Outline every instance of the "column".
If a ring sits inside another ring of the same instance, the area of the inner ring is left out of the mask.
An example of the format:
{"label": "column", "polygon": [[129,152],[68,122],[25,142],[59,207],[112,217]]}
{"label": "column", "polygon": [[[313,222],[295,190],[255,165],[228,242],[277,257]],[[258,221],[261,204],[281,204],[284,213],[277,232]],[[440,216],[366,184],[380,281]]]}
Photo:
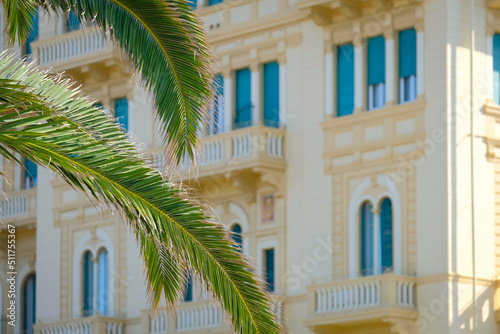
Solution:
{"label": "column", "polygon": [[354,86],[355,90],[354,95],[355,96],[354,100],[354,113],[360,112],[363,108],[364,104],[365,87],[364,86],[364,73],[365,69],[364,58],[364,49],[360,41],[356,41],[354,44],[354,60],[355,64],[354,75]]}
{"label": "column", "polygon": [[334,82],[333,84],[334,78],[334,73],[333,54],[331,50],[325,54],[325,113],[327,117],[331,117],[333,115],[334,105]]}
{"label": "column", "polygon": [[252,125],[258,125],[260,120],[260,95],[261,95],[259,66],[258,63],[254,63],[250,66],[251,74],[251,93],[252,115]]}
{"label": "column", "polygon": [[494,86],[493,77],[493,32],[488,31],[486,39],[486,55],[487,81],[486,85],[487,85],[486,89],[487,93],[487,100],[492,101],[494,100],[493,91],[493,84]]}
{"label": "column", "polygon": [[[22,184],[23,166],[18,163],[14,163],[15,165],[15,173],[14,177],[15,183],[15,191],[17,191],[21,190]],[[16,159],[22,163],[23,163],[23,159],[19,153],[15,153],[15,155]]]}
{"label": "column", "polygon": [[232,130],[233,116],[233,98],[232,100],[233,94],[232,73],[229,69],[223,70],[224,99],[224,127],[223,132],[228,132]]}
{"label": "column", "polygon": [[425,81],[424,74],[424,55],[425,57],[424,48],[424,36],[423,23],[416,25],[417,35],[417,97],[418,97],[424,94],[424,79]]}
{"label": "column", "polygon": [[279,59],[279,117],[280,127],[287,125],[287,77],[286,73],[287,67],[283,59]]}
{"label": "column", "polygon": [[395,73],[394,68],[394,43],[393,32],[391,28],[391,31],[384,34],[385,40],[385,78],[386,84],[385,82],[386,87],[385,91],[386,97],[386,106],[390,106],[390,105],[394,104],[394,91],[395,93],[394,84],[395,80],[394,73]]}

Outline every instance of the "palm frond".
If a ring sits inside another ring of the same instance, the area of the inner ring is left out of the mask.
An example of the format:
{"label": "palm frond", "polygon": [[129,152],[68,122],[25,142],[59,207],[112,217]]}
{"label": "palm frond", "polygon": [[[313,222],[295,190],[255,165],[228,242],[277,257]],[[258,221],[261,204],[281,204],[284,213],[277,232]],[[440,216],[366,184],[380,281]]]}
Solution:
{"label": "palm frond", "polygon": [[72,186],[88,192],[94,197],[119,208],[137,237],[146,265],[152,301],[157,304],[159,289],[163,290],[168,302],[172,302],[179,291],[185,268],[192,270],[200,276],[228,314],[237,333],[259,333],[272,334],[280,331],[261,283],[253,273],[249,264],[238,252],[227,231],[200,205],[188,198],[185,192],[173,184],[164,180],[160,173],[147,165],[125,135],[104,113],[82,97],[76,89],[69,88],[69,82],[36,71],[26,64],[11,57],[2,56],[0,60],[0,145],[4,148],[21,154],[40,165],[50,168],[58,173]]}
{"label": "palm frond", "polygon": [[204,30],[186,0],[141,0],[36,0],[41,6],[55,10],[71,8],[82,21],[94,21],[102,28],[108,30],[112,36],[126,52],[137,70],[142,74],[146,87],[153,92],[156,109],[164,131],[168,150],[177,163],[186,154],[193,158],[198,141],[197,134],[197,127],[205,118],[213,90],[213,74]]}
{"label": "palm frond", "polygon": [[3,0],[7,19],[7,28],[12,44],[17,40],[21,44],[26,40],[33,26],[33,16],[36,10],[36,2],[33,0]]}

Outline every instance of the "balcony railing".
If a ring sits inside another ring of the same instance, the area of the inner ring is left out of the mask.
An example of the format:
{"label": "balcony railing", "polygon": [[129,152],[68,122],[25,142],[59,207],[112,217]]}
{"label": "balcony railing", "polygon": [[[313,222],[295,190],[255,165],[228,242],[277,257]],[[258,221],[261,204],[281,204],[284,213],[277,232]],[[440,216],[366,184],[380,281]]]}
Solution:
{"label": "balcony railing", "polygon": [[32,44],[34,60],[37,58],[40,66],[49,66],[63,62],[72,61],[86,57],[93,54],[97,55],[103,53],[108,54],[113,50],[112,45],[105,37],[102,31],[93,26],[86,28],[62,34],[51,38],[38,40]]}
{"label": "balcony railing", "polygon": [[[149,317],[149,330],[150,334],[157,334],[176,333],[198,331],[201,333],[209,329],[217,329],[217,331],[229,331],[229,327],[223,320],[223,310],[212,302],[207,300],[191,302],[181,303],[175,311],[175,318],[170,318],[166,308],[158,310],[153,314],[145,313],[145,316]],[[149,331],[145,330],[145,334]]]}
{"label": "balcony railing", "polygon": [[351,316],[356,318],[361,315],[367,318],[375,318],[380,317],[385,314],[390,314],[392,310],[396,309],[401,310],[406,310],[410,313],[414,312],[416,306],[415,293],[415,278],[411,277],[392,274],[383,274],[385,275],[363,277],[355,279],[314,285],[309,288],[309,297],[310,302],[309,307],[311,314],[310,318],[307,322],[318,322],[322,324],[348,322]]}
{"label": "balcony railing", "polygon": [[[277,164],[281,165],[285,163],[284,154],[284,149],[285,131],[281,129],[271,128],[259,125],[220,134],[209,136],[202,139],[201,144],[201,150],[200,154],[197,158],[197,165],[200,169],[200,175],[204,171],[222,167],[230,163],[233,170],[245,168],[259,164]],[[165,156],[161,150],[151,151],[152,157],[153,165],[160,170],[164,169],[167,164]],[[192,166],[190,158],[186,158],[180,163],[180,171],[189,169]]]}
{"label": "balcony railing", "polygon": [[0,198],[0,220],[5,223],[11,223],[19,221],[27,221],[31,219],[35,219],[36,213],[36,188],[31,188],[29,189],[7,193],[4,198]]}
{"label": "balcony railing", "polygon": [[87,334],[125,334],[125,319],[100,316],[94,316],[92,317],[87,317],[76,319],[66,320],[58,322],[43,324],[38,324],[34,326],[34,334],[66,334],[70,333]]}

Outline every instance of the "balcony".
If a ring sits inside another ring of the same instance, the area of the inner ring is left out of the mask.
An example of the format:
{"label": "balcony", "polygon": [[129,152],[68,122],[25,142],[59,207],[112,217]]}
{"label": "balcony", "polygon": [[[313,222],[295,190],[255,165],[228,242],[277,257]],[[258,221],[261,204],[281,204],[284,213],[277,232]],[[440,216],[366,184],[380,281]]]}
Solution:
{"label": "balcony", "polygon": [[36,210],[37,202],[36,198],[37,190],[36,188],[27,189],[13,192],[8,192],[4,197],[0,199],[0,221],[5,225],[9,224],[14,225],[17,227],[25,226],[36,223]]}
{"label": "balcony", "polygon": [[[144,333],[155,334],[180,333],[220,333],[229,334],[233,332],[229,324],[225,319],[224,311],[213,302],[206,300],[182,303],[176,308],[174,317],[170,317],[170,314],[166,308],[161,308],[155,312],[143,311],[143,324],[147,324],[149,327],[143,330]],[[272,311],[277,315],[277,319],[279,323],[283,323],[283,298],[276,296]]]}
{"label": "balcony", "polygon": [[48,68],[53,67],[58,71],[66,71],[70,74],[78,77],[87,73],[101,77],[95,79],[100,79],[112,67],[125,67],[120,59],[120,49],[114,46],[112,42],[106,37],[102,31],[96,27],[91,26],[45,39],[38,40],[32,44],[33,58],[38,61],[38,65],[42,68]]}
{"label": "balcony", "polygon": [[120,318],[107,317],[103,316],[93,316],[91,317],[87,317],[43,324],[36,324],[34,327],[34,334],[65,334],[69,333],[92,334],[125,334],[125,320]]}
{"label": "balcony", "polygon": [[174,318],[170,317],[166,307],[151,313],[147,312],[143,313],[143,316],[149,318],[144,323],[150,326],[142,332],[153,334],[178,333],[188,332],[191,333],[231,333],[231,329],[224,319],[224,313],[221,308],[210,302],[205,300],[205,301],[188,302],[182,303],[176,309]]}
{"label": "balcony", "polygon": [[[208,176],[234,174],[248,172],[260,172],[264,170],[277,171],[284,171],[286,168],[286,163],[284,155],[285,130],[273,128],[258,125],[220,134],[206,137],[201,140],[201,147],[200,154],[197,158],[197,175],[200,180]],[[167,163],[164,153],[160,149],[150,151],[152,162],[156,168],[163,170]],[[181,175],[187,175],[191,170],[191,161],[185,158],[181,163],[178,170]]]}
{"label": "balcony", "polygon": [[308,288],[308,302],[309,316],[304,322],[309,328],[330,330],[335,328],[355,326],[361,324],[394,324],[401,320],[406,320],[406,323],[416,315],[415,287],[415,278],[411,277],[392,274],[384,274],[385,275],[363,277],[355,279],[314,285]]}

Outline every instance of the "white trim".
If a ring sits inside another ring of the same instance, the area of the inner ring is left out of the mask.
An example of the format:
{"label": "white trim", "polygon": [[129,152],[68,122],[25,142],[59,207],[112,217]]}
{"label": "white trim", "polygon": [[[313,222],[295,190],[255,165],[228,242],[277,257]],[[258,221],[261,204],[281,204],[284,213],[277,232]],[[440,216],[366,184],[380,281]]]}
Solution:
{"label": "white trim", "polygon": [[287,88],[287,79],[286,68],[287,70],[286,64],[280,64],[279,67],[279,120],[280,126],[282,126],[286,125],[287,121],[287,100],[286,96]]}
{"label": "white trim", "polygon": [[363,108],[363,97],[364,93],[363,84],[363,78],[365,67],[363,60],[363,46],[354,46],[354,81],[355,90],[354,92],[355,98],[354,109]]}
{"label": "white trim", "polygon": [[[402,274],[402,225],[401,198],[396,185],[387,175],[379,174],[377,177],[378,184],[386,188],[387,191],[379,193],[376,198],[364,194],[372,185],[372,180],[368,177],[364,178],[358,185],[353,192],[349,202],[348,215],[348,255],[349,261],[348,265],[349,271],[348,275],[351,279],[356,278],[359,274],[359,209],[362,203],[368,200],[372,203],[374,209],[379,210],[382,199],[387,197],[392,201],[393,217],[393,256],[394,270],[395,274]],[[374,218],[375,228],[375,235],[379,235],[380,229],[377,214]],[[379,256],[376,256],[374,268],[375,273],[380,273],[380,265],[377,265]],[[376,247],[377,252],[381,247]]]}
{"label": "white trim", "polygon": [[15,153],[15,155],[16,159],[21,163],[15,163],[15,174],[14,178],[15,184],[15,191],[17,191],[21,190],[22,184],[22,175],[21,170],[22,172],[22,168],[21,164],[23,163],[23,159],[19,153]]}
{"label": "white trim", "polygon": [[487,99],[493,101],[494,96],[493,95],[494,90],[493,87],[494,83],[493,80],[493,36],[488,35],[486,38],[486,63],[487,85]]}
{"label": "white trim", "polygon": [[424,56],[425,58],[424,49],[424,32],[422,31],[417,31],[417,96],[419,95],[423,95],[424,93],[425,86],[424,85]]}
{"label": "white trim", "polygon": [[333,54],[334,53],[330,52],[325,55],[325,115],[333,115],[334,105],[333,107],[334,101],[333,95],[334,89],[334,73]]}
{"label": "white trim", "polygon": [[255,70],[251,70],[251,105],[252,103],[251,116],[252,124],[250,125],[255,125],[259,124],[260,116],[260,92],[261,88],[259,68]]}
{"label": "white trim", "polygon": [[93,258],[97,256],[98,252],[101,248],[105,248],[108,253],[108,287],[109,291],[108,298],[108,312],[110,316],[114,316],[114,275],[113,275],[115,266],[114,265],[115,254],[112,240],[108,234],[103,229],[97,228],[95,233],[100,240],[97,244],[91,246],[91,235],[90,231],[86,231],[82,237],[77,242],[73,255],[73,317],[78,319],[81,315],[81,300],[82,296],[81,291],[81,263],[83,256],[86,251],[90,251]]}
{"label": "white trim", "polygon": [[270,249],[274,249],[274,294],[278,295],[280,291],[279,272],[279,249],[278,244],[279,246],[278,240],[272,239],[274,240],[269,240],[259,241],[257,244],[257,273],[259,277],[263,278],[263,266],[264,262],[263,255],[264,250]]}
{"label": "white trim", "polygon": [[385,103],[389,102],[394,101],[394,38],[385,39],[385,82],[386,86],[385,93]]}
{"label": "white trim", "polygon": [[[17,274],[16,283],[16,291],[15,293],[17,302],[16,306],[17,310],[16,325],[14,329],[14,333],[17,334],[21,333],[20,327],[21,327],[22,308],[21,303],[21,292],[26,279],[26,278],[32,274],[36,274],[36,271],[32,269],[27,263]],[[36,295],[35,298],[36,301]],[[36,304],[35,307],[36,309]]]}
{"label": "white trim", "polygon": [[232,80],[231,76],[224,76],[223,78],[224,100],[224,127],[223,132],[230,132],[232,129],[232,125],[233,121],[232,120],[233,116],[232,93]]}

